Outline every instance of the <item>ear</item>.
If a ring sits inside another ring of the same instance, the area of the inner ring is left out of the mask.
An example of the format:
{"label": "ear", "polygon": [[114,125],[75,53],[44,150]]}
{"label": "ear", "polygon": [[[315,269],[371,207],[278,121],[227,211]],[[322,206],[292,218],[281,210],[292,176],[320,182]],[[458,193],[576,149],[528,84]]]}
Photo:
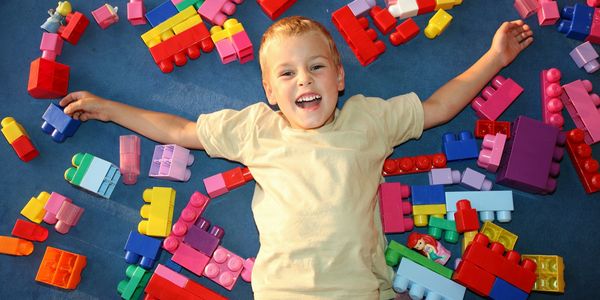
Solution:
{"label": "ear", "polygon": [[338,68],[338,72],[337,83],[338,91],[342,92],[345,88],[345,74],[344,69],[342,65],[341,64]]}
{"label": "ear", "polygon": [[266,96],[270,105],[276,105],[277,103],[276,99],[273,97],[272,93],[272,89],[269,82],[267,80],[263,79],[262,82],[265,93]]}

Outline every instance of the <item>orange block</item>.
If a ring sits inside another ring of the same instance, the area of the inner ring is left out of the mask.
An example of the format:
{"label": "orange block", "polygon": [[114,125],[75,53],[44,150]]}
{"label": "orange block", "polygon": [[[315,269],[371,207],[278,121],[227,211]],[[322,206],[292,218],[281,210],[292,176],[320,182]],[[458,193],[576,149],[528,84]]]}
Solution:
{"label": "orange block", "polygon": [[30,255],[33,251],[34,247],[32,242],[18,238],[11,237],[7,236],[0,236],[0,254],[5,254],[19,256],[25,256]]}
{"label": "orange block", "polygon": [[82,255],[77,254],[51,247],[47,247],[35,280],[41,282],[66,289],[75,289],[81,280],[81,273],[86,265],[86,257]]}

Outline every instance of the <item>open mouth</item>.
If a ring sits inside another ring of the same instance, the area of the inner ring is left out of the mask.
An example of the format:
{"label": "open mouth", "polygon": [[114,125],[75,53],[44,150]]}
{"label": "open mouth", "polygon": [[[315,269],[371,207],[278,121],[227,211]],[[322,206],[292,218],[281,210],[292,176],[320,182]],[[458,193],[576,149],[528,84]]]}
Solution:
{"label": "open mouth", "polygon": [[319,95],[315,94],[312,94],[308,95],[303,95],[300,97],[295,101],[296,105],[300,107],[301,108],[309,108],[314,107],[318,105],[322,99],[323,98]]}

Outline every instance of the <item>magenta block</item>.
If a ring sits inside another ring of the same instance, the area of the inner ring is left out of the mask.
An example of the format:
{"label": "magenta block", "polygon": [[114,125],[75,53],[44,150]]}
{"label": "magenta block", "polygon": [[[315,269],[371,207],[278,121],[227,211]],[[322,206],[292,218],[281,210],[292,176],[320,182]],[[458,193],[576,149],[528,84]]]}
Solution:
{"label": "magenta block", "polygon": [[43,219],[45,223],[52,224],[56,224],[58,220],[56,216],[60,210],[64,202],[72,202],[72,200],[56,192],[52,192],[44,208],[46,212]]}
{"label": "magenta block", "polygon": [[210,223],[203,218],[199,218],[195,225],[189,227],[183,241],[195,249],[207,255],[207,256],[211,256],[215,250],[219,245],[224,235],[224,231],[221,227],[214,225],[209,231]]}
{"label": "magenta block", "polygon": [[491,86],[484,88],[481,94],[481,97],[477,97],[472,101],[471,105],[479,117],[494,121],[508,108],[523,91],[523,88],[511,79],[507,79],[502,76],[498,75],[491,82]]}
{"label": "magenta block", "polygon": [[579,45],[570,52],[570,57],[574,60],[578,68],[584,67],[587,73],[593,73],[600,69],[600,65],[597,59],[599,56],[589,41]]}
{"label": "magenta block", "polygon": [[217,174],[204,179],[203,181],[207,192],[211,198],[214,198],[224,194],[228,192],[229,191],[226,186],[222,173]]}
{"label": "magenta block", "polygon": [[193,154],[192,156],[189,150],[180,146],[173,144],[167,145],[157,145],[155,148],[149,173],[149,176],[162,179],[180,181],[188,181],[191,176],[191,171],[186,167],[193,164],[194,160]]}
{"label": "magenta block", "polygon": [[466,168],[462,174],[460,185],[477,190],[484,191],[490,191],[493,185],[491,181],[485,178],[485,175],[474,170],[470,168]]}
{"label": "magenta block", "polygon": [[600,104],[600,97],[596,94],[592,93],[592,85],[590,81],[586,80],[577,80],[563,86],[564,92],[561,98],[564,105],[571,116],[576,126],[580,129],[584,131],[584,140],[589,146],[599,141],[600,141],[600,112],[599,108]]}
{"label": "magenta block", "polygon": [[174,284],[182,288],[185,288],[187,283],[189,279],[183,275],[180,274],[161,264],[158,264],[157,268],[155,269],[154,273],[168,280]]}
{"label": "magenta block", "polygon": [[384,233],[400,233],[412,230],[414,226],[413,219],[408,216],[412,211],[412,207],[409,201],[405,201],[410,195],[410,188],[397,182],[392,183],[380,183],[379,190],[380,211]]}
{"label": "magenta block", "polygon": [[482,145],[482,149],[480,152],[477,163],[478,166],[484,168],[490,172],[495,173],[497,170],[500,164],[505,145],[507,139],[506,135],[499,133],[495,135],[491,135],[489,134],[485,135]]}
{"label": "magenta block", "polygon": [[184,243],[181,243],[175,252],[172,258],[173,261],[178,264],[195,274],[202,277],[204,270],[207,265],[212,259],[204,254],[196,250],[190,246]]}
{"label": "magenta block", "polygon": [[251,282],[251,275],[255,260],[255,258],[249,258],[245,260],[243,264],[243,269],[241,273],[241,276],[243,280],[247,282]]}
{"label": "magenta block", "polygon": [[58,212],[56,216],[58,220],[55,226],[56,231],[62,234],[67,234],[71,227],[76,225],[84,211],[84,209],[71,203],[65,201]]}
{"label": "magenta block", "polygon": [[61,54],[63,45],[63,40],[58,34],[54,33],[43,32],[43,33],[40,45],[40,49],[42,52],[42,58],[49,59],[47,60],[55,61],[56,57]]}
{"label": "magenta block", "polygon": [[429,179],[429,185],[445,185],[456,184],[460,182],[461,176],[460,172],[457,170],[453,170],[449,168],[443,168],[439,169],[433,169],[428,173]]}
{"label": "magenta block", "polygon": [[145,18],[146,10],[144,5],[143,0],[130,0],[128,4],[127,5],[127,17],[129,22],[134,26],[141,25],[145,25],[147,22]]}
{"label": "magenta block", "polygon": [[140,138],[136,135],[124,135],[120,137],[120,172],[121,172],[124,184],[130,185],[135,184],[140,173]]}
{"label": "magenta block", "polygon": [[203,275],[229,290],[231,290],[237,279],[242,271],[244,263],[243,259],[220,245],[215,251],[210,261],[205,267]]}
{"label": "magenta block", "polygon": [[564,119],[562,115],[562,111],[564,107],[560,99],[563,92],[563,90],[560,84],[561,74],[560,70],[553,68],[546,70],[541,70],[540,77],[542,104],[542,119],[544,123],[551,125],[562,130],[564,123]]}
{"label": "magenta block", "polygon": [[553,0],[539,0],[538,18],[538,22],[540,26],[544,26],[553,25],[559,20],[560,16],[557,2]]}
{"label": "magenta block", "polygon": [[108,4],[104,4],[99,8],[91,12],[95,20],[102,29],[106,29],[111,25],[118,22],[119,18],[117,12],[118,8],[112,6]]}
{"label": "magenta block", "polygon": [[200,217],[210,200],[208,197],[198,192],[194,192],[185,208],[182,211],[179,218],[172,227],[171,233],[165,239],[163,243],[163,248],[170,253],[173,254],[182,243],[184,238],[187,233],[189,228],[195,224]]}
{"label": "magenta block", "polygon": [[[224,23],[227,18],[227,16],[231,16],[236,10],[236,5],[234,2],[226,0],[206,0],[200,7],[197,12],[203,17],[207,19],[212,23],[220,26]],[[239,0],[235,3],[240,3],[244,0]]]}
{"label": "magenta block", "polygon": [[369,11],[370,9],[376,5],[376,1],[374,0],[355,0],[347,4],[350,9],[352,12],[354,16],[359,17],[363,15]]}
{"label": "magenta block", "polygon": [[244,63],[249,61],[254,58],[254,54],[251,41],[245,31],[241,31],[231,36],[231,41],[240,62],[240,63]]}
{"label": "magenta block", "polygon": [[556,128],[533,119],[523,116],[519,116],[513,124],[511,138],[507,143],[496,178],[496,183],[500,184],[532,193],[545,194],[552,193],[556,188],[556,179],[560,171],[560,165],[564,152],[564,146],[566,139],[565,135]]}
{"label": "magenta block", "polygon": [[537,0],[515,0],[514,2],[514,6],[518,13],[522,19],[525,19],[536,13],[539,7],[539,4]]}
{"label": "magenta block", "polygon": [[221,40],[214,43],[218,54],[221,60],[222,64],[227,64],[237,60],[237,57],[236,52],[234,46],[229,38],[225,38]]}

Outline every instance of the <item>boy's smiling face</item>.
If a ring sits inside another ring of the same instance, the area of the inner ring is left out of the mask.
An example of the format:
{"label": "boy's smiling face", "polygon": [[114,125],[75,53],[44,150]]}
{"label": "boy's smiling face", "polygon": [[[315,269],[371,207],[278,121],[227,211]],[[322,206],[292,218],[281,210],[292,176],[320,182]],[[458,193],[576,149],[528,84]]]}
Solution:
{"label": "boy's smiling face", "polygon": [[263,75],[263,84],[268,101],[272,105],[277,104],[292,128],[305,129],[315,129],[332,122],[338,98],[338,92],[344,90],[344,75],[343,66],[336,66],[326,39],[320,32],[310,31],[299,35],[278,37],[269,43],[265,53],[266,61],[266,71]]}

